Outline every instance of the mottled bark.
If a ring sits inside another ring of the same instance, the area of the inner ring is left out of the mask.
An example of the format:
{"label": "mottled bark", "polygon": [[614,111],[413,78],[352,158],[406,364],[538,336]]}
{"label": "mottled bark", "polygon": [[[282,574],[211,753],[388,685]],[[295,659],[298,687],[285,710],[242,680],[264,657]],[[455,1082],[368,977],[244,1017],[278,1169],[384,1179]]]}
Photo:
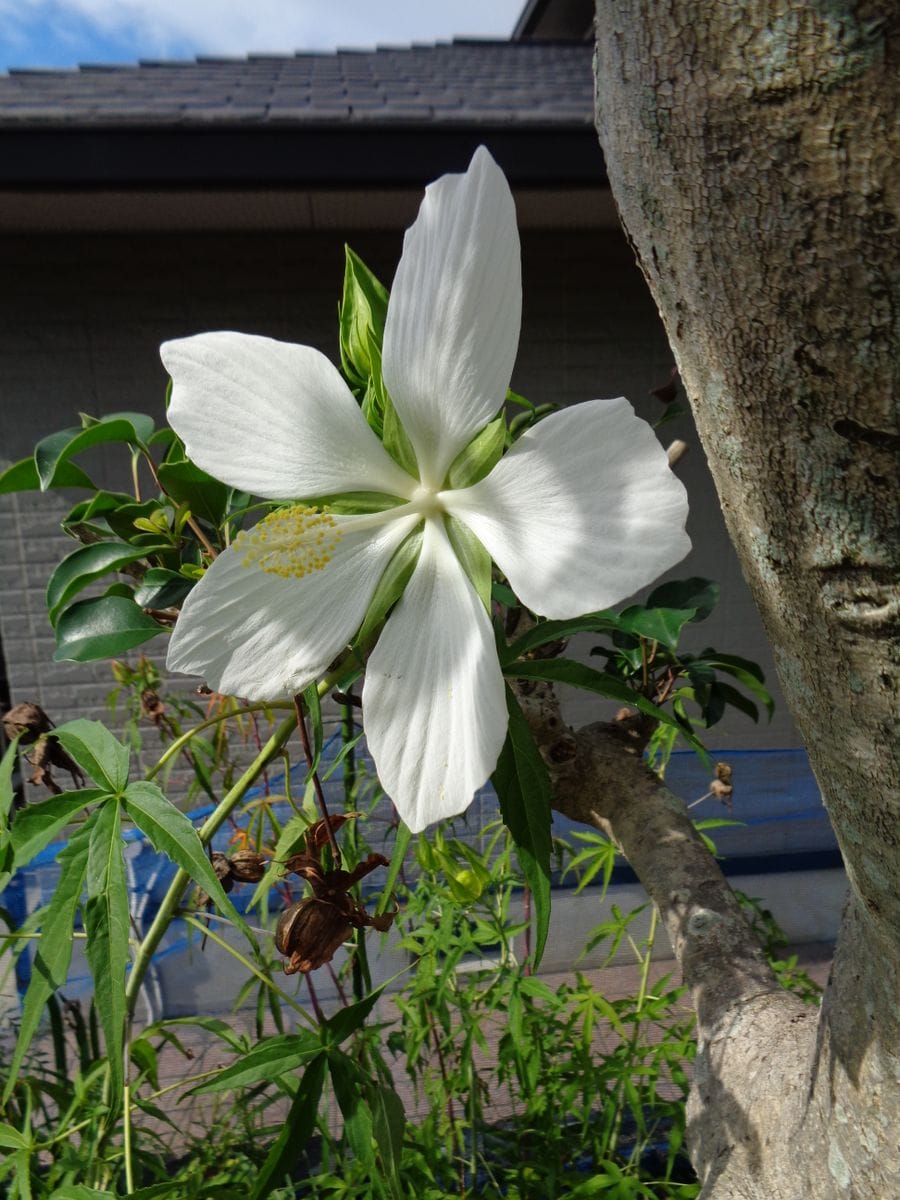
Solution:
{"label": "mottled bark", "polygon": [[893,3],[789,0],[700,4],[682,0],[598,0],[597,121],[615,198],[671,340],[737,551],[772,641],[783,689],[806,742],[847,866],[851,890],[822,1014],[809,1014],[781,993],[744,938],[735,909],[675,802],[632,761],[626,798],[621,747],[599,726],[576,734],[577,772],[556,773],[560,805],[612,830],[660,907],[694,995],[699,1017],[700,1061],[690,1115],[690,1149],[708,1200],[886,1200],[900,1191],[900,888],[898,688],[898,423],[892,388],[896,345],[893,332],[891,167],[897,160],[896,128],[898,11]]}

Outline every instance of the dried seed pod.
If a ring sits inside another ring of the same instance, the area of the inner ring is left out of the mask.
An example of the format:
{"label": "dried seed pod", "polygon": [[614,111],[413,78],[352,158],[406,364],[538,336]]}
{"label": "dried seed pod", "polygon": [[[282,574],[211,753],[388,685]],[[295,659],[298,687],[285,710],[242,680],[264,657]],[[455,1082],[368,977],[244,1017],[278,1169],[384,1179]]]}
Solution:
{"label": "dried seed pod", "polygon": [[231,856],[230,863],[231,875],[236,882],[242,883],[246,882],[257,883],[262,879],[266,868],[266,860],[258,853],[248,849],[238,851]]}
{"label": "dried seed pod", "polygon": [[277,950],[290,960],[284,964],[285,974],[307,973],[331,961],[338,948],[348,939],[353,925],[347,914],[333,904],[321,901],[314,897],[309,897],[296,903],[282,913],[277,924],[275,942]]}

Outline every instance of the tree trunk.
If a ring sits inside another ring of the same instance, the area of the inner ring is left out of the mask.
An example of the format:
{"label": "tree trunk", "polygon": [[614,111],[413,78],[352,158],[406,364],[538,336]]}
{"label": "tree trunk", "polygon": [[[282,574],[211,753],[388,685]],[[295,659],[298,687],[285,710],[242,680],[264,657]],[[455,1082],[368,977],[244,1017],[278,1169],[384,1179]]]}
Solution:
{"label": "tree trunk", "polygon": [[[896,102],[898,9],[886,0],[739,0],[711,5],[676,0],[598,0],[597,121],[615,199],[671,340],[735,546],[771,639],[785,695],[801,730],[847,865],[851,888],[822,1014],[810,1016],[776,988],[733,926],[722,884],[711,877],[699,889],[662,834],[651,845],[626,806],[603,792],[603,730],[577,735],[583,794],[556,778],[562,805],[612,829],[662,908],[698,1006],[700,1056],[689,1121],[689,1145],[708,1200],[888,1200],[900,1191],[900,999],[900,883],[898,727],[898,424],[892,398],[891,169],[891,121]],[[694,846],[670,799],[633,763],[642,808],[684,848]]]}

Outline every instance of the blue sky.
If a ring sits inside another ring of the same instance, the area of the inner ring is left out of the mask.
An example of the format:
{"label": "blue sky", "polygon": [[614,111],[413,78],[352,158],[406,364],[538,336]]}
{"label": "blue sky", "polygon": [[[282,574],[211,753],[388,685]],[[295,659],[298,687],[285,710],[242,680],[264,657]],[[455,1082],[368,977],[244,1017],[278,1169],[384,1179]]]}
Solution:
{"label": "blue sky", "polygon": [[507,37],[526,0],[0,0],[0,71],[15,67],[69,67],[88,62],[134,62],[141,58],[180,58],[206,54],[242,55],[251,52],[290,53],[300,49],[333,50],[338,46],[366,48],[381,43],[446,40],[456,35]]}

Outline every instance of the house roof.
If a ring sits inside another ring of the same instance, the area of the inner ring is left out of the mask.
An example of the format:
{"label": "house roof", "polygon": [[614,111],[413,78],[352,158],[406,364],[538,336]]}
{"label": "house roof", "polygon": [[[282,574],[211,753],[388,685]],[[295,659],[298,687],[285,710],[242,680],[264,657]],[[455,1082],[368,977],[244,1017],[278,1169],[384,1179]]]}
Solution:
{"label": "house roof", "polygon": [[73,70],[14,70],[0,77],[0,127],[52,125],[70,127],[170,126],[343,124],[372,126],[390,123],[472,125],[492,124],[589,126],[592,112],[591,50],[584,44],[457,40],[451,43],[276,56],[252,55],[246,58],[201,58],[191,61],[146,61],[134,66],[86,65]]}
{"label": "house roof", "polygon": [[18,188],[49,189],[299,187],[418,187],[444,171],[464,168],[478,143],[487,143],[515,186],[603,186],[606,177],[592,126],[591,48],[581,43],[458,40],[448,43],[333,53],[198,59],[184,62],[144,62],[134,66],[84,66],[74,70],[14,70],[0,77],[0,191]]}

